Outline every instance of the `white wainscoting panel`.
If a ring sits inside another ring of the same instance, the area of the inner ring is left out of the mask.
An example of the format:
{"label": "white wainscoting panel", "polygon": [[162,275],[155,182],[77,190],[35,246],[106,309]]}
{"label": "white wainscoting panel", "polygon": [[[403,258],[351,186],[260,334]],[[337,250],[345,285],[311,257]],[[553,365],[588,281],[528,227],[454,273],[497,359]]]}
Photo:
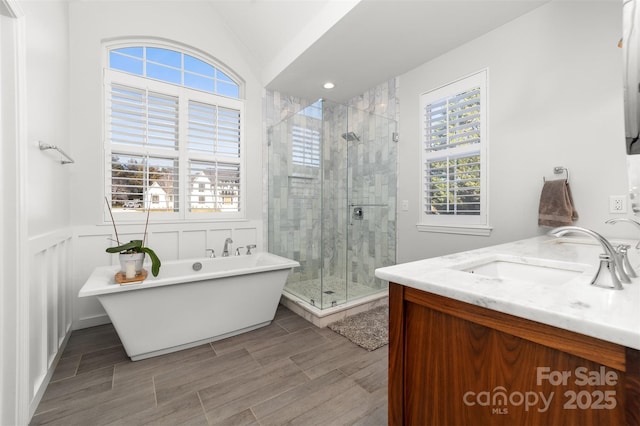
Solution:
{"label": "white wainscoting panel", "polygon": [[161,231],[155,231],[150,234],[148,238],[149,241],[148,246],[154,250],[154,251],[162,261],[176,260],[180,258],[181,250],[181,243],[180,245],[182,231],[174,230],[165,230]]}
{"label": "white wainscoting panel", "polygon": [[189,231],[188,230],[181,233],[182,238],[180,242],[181,252],[184,256],[184,258],[201,257],[205,255],[207,247],[207,233],[205,229]]}
{"label": "white wainscoting panel", "polygon": [[72,312],[74,295],[71,286],[71,272],[70,254],[72,246],[72,233],[70,229],[49,233],[29,239],[29,331],[28,342],[30,355],[28,369],[29,404],[30,416],[33,414],[46,388],[71,331],[73,317]]}

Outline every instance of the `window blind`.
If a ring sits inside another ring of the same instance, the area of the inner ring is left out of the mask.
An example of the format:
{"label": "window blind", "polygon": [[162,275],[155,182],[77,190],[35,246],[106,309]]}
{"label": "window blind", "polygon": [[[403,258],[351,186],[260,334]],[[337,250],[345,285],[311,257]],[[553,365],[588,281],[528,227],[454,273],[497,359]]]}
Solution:
{"label": "window blind", "polygon": [[112,145],[140,146],[170,149],[178,149],[178,97],[157,93],[142,89],[112,83],[109,95],[110,104],[110,136]]}
{"label": "window blind", "polygon": [[188,144],[190,152],[233,158],[240,158],[240,111],[194,101],[189,101],[188,126]]}
{"label": "window blind", "polygon": [[296,165],[315,167],[319,167],[320,163],[320,133],[319,131],[293,125],[292,128],[292,163]]}
{"label": "window blind", "polygon": [[425,200],[424,213],[428,215],[479,215],[481,211],[481,170],[480,147],[481,139],[480,88],[476,87],[427,104],[424,111],[425,134],[424,175]]}
{"label": "window blind", "polygon": [[[179,133],[178,119],[179,115],[178,97],[151,91],[147,89],[118,84],[111,84],[108,89],[108,109],[109,135],[112,148],[111,155],[111,207],[135,209],[149,208],[167,211],[175,211],[179,208],[178,162],[177,153]],[[150,154],[150,150],[156,153],[167,152],[167,157]]]}

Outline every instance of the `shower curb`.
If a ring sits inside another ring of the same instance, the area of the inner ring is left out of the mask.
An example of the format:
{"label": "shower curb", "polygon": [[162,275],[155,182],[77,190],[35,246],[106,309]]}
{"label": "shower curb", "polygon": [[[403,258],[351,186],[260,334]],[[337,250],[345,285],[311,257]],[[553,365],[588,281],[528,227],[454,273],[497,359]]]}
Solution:
{"label": "shower curb", "polygon": [[295,296],[288,293],[283,293],[280,299],[280,303],[298,315],[320,328],[324,328],[330,323],[341,320],[349,316],[370,310],[379,306],[388,305],[388,289],[373,295],[364,297],[360,299],[330,308],[322,310],[312,306],[303,300]]}

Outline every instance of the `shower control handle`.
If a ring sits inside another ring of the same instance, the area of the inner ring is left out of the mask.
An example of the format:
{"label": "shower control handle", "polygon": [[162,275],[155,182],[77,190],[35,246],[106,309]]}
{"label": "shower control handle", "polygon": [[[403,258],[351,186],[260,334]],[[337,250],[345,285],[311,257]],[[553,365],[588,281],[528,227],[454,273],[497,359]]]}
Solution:
{"label": "shower control handle", "polygon": [[352,215],[353,219],[358,220],[362,220],[363,218],[364,213],[362,207],[358,206],[357,206],[353,208],[353,212]]}

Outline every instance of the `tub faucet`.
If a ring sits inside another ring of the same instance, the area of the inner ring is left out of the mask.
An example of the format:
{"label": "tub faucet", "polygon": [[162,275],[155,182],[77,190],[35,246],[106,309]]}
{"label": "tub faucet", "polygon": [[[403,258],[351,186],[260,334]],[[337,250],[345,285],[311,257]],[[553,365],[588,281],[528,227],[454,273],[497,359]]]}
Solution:
{"label": "tub faucet", "polygon": [[256,248],[256,245],[254,244],[250,244],[246,246],[247,252],[246,250],[246,255],[250,255],[252,254],[251,250]]}
{"label": "tub faucet", "polygon": [[242,246],[240,246],[236,248],[235,256],[239,256],[241,255],[240,250],[240,249],[244,247]]}
{"label": "tub faucet", "polygon": [[[632,224],[638,228],[640,229],[640,222],[638,222],[632,219],[626,218],[614,218],[606,221],[605,223],[610,224],[614,224],[620,222],[627,222]],[[635,246],[636,249],[640,249],[640,239]]]}
{"label": "tub faucet", "polygon": [[205,249],[205,258],[210,251],[210,255],[208,257],[212,258],[216,258],[214,249]]}
{"label": "tub faucet", "polygon": [[[592,285],[619,290],[623,289],[621,282],[630,283],[631,281],[629,277],[624,270],[622,263],[614,248],[608,240],[601,235],[591,230],[576,226],[561,226],[548,231],[548,235],[560,237],[567,233],[577,232],[585,234],[594,238],[601,244],[605,252],[600,255],[600,264],[595,276],[591,281]],[[604,273],[604,269],[609,270],[610,274],[608,279]]]}
{"label": "tub faucet", "polygon": [[229,244],[233,243],[233,240],[230,238],[226,238],[224,245],[223,251],[222,253],[222,257],[228,257],[229,255]]}

